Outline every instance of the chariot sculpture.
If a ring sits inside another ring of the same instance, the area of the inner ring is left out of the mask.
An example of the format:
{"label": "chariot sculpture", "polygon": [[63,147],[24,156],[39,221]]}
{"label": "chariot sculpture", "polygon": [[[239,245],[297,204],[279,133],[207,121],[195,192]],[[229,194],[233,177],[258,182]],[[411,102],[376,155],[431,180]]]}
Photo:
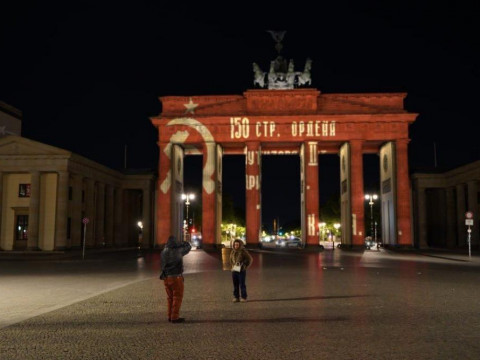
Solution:
{"label": "chariot sculpture", "polygon": [[286,32],[284,31],[268,31],[272,36],[276,44],[276,49],[278,53],[277,58],[270,63],[270,68],[268,74],[262,70],[257,63],[253,63],[254,79],[253,83],[255,87],[280,90],[291,89],[304,86],[310,86],[312,82],[311,79],[311,72],[312,60],[307,57],[303,72],[295,71],[294,67],[294,63],[291,58],[287,67],[287,62],[280,53],[283,47],[281,43]]}

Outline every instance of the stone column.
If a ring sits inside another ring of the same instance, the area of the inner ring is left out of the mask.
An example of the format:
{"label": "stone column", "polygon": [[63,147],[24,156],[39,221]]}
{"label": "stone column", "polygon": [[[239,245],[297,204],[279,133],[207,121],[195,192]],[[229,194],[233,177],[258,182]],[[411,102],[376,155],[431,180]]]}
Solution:
{"label": "stone column", "polygon": [[319,219],[319,183],[317,142],[309,142],[304,142],[304,165],[303,167],[305,183],[305,210],[306,238],[306,245],[310,246],[319,245],[319,238],[317,234]]}
{"label": "stone column", "polygon": [[95,243],[94,235],[95,221],[95,181],[89,178],[85,180],[86,184],[85,199],[85,217],[89,219],[89,222],[86,227],[86,233],[85,238],[86,246],[94,247]]}
{"label": "stone column", "polygon": [[55,250],[62,250],[66,248],[67,244],[67,227],[68,207],[69,173],[65,171],[58,172],[57,189],[56,219],[55,226]]}
{"label": "stone column", "polygon": [[71,228],[71,246],[76,247],[81,247],[82,243],[81,235],[82,219],[82,200],[83,180],[83,176],[76,174],[72,174],[72,188],[73,192],[72,197],[72,201]]}
{"label": "stone column", "polygon": [[123,227],[123,194],[124,190],[121,188],[115,188],[114,213],[114,237],[113,242],[115,246],[124,246],[126,245],[125,241],[126,237],[124,236]]}
{"label": "stone column", "polygon": [[27,250],[38,250],[39,232],[39,216],[40,194],[40,173],[36,171],[31,172],[30,195],[29,216],[28,233]]}
{"label": "stone column", "polygon": [[105,240],[106,246],[113,246],[114,222],[114,194],[114,189],[112,185],[106,185],[106,199],[105,222]]}
{"label": "stone column", "polygon": [[456,231],[455,227],[456,221],[455,205],[454,192],[454,187],[449,187],[445,189],[446,193],[446,246],[449,248],[454,248],[456,244]]}
{"label": "stone column", "polygon": [[401,246],[411,246],[413,245],[411,233],[411,201],[410,182],[408,168],[408,145],[409,139],[398,139],[396,142],[396,160],[397,169],[396,173],[397,177],[397,244]]}
{"label": "stone column", "polygon": [[217,144],[210,142],[205,144],[203,150],[203,166],[202,189],[202,232],[203,244],[206,246],[214,246],[217,242],[218,231],[217,230],[217,213],[222,210],[217,208],[217,183],[218,179],[217,158]]}
{"label": "stone column", "polygon": [[456,216],[457,225],[458,245],[460,247],[466,246],[467,242],[467,229],[465,225],[466,202],[465,192],[465,188],[464,184],[456,185],[456,207],[457,211]]}
{"label": "stone column", "polygon": [[261,233],[261,148],[259,142],[247,142],[246,147],[246,198],[246,242],[250,245],[258,246]]}
{"label": "stone column", "polygon": [[471,244],[472,248],[477,247],[479,243],[479,223],[480,219],[478,205],[478,187],[477,180],[472,180],[467,183],[468,199],[468,210],[473,212],[474,226],[470,228],[472,229],[471,236]]}
{"label": "stone column", "polygon": [[365,233],[364,230],[364,202],[363,167],[363,140],[350,140],[351,156],[351,203],[352,215],[355,215],[356,223],[356,234],[352,233],[352,245],[355,247],[364,246]]}
{"label": "stone column", "polygon": [[105,246],[105,234],[104,230],[105,226],[105,183],[97,183],[96,209],[95,233],[95,244],[98,246]]}
{"label": "stone column", "polygon": [[157,236],[156,241],[156,246],[165,244],[171,233],[170,225],[171,223],[171,184],[172,180],[171,161],[171,143],[160,143],[159,166],[158,190],[157,205],[157,213],[155,213],[157,230],[156,232]]}
{"label": "stone column", "polygon": [[416,188],[417,194],[417,204],[418,208],[417,221],[418,227],[417,231],[418,239],[418,247],[422,249],[428,248],[427,237],[427,218],[426,197],[426,193],[425,188],[419,185],[419,180],[417,180],[417,184]]}
{"label": "stone column", "polygon": [[143,188],[142,195],[142,220],[143,224],[142,237],[142,247],[147,249],[151,247],[150,231],[151,227],[150,221],[151,217],[151,199],[152,193],[150,188]]}

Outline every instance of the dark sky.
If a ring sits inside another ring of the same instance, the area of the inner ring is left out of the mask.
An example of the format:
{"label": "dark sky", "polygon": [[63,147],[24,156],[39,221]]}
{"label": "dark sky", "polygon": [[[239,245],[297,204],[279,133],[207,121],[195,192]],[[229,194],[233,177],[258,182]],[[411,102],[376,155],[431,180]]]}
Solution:
{"label": "dark sky", "polygon": [[[156,168],[158,155],[155,131],[148,118],[162,112],[158,97],[165,95],[240,94],[252,86],[252,62],[258,62],[266,71],[270,60],[275,58],[274,42],[265,30],[288,30],[284,40],[284,56],[294,59],[297,67],[302,67],[307,56],[313,59],[313,86],[325,93],[342,92],[407,92],[406,109],[421,114],[410,128],[410,166],[412,170],[434,167],[434,143],[436,144],[438,168],[451,168],[480,158],[478,115],[480,65],[480,5],[466,5],[461,1],[448,2],[402,1],[396,5],[363,1],[316,2],[314,6],[301,2],[281,6],[279,2],[262,5],[257,2],[226,2],[221,6],[185,5],[181,2],[150,1],[110,2],[67,1],[29,2],[19,0],[0,8],[0,99],[24,111],[23,136],[67,149],[111,167],[121,169],[124,161],[124,144],[128,146],[128,168]],[[298,158],[265,159],[264,180],[270,184],[298,184]],[[322,187],[338,188],[338,162],[334,157],[322,159],[325,166],[320,176]],[[226,169],[239,167],[240,159],[226,160]],[[233,179],[231,185],[223,184],[226,190],[239,192]],[[297,207],[296,202],[285,195],[286,207]],[[375,187],[375,181],[366,176],[366,187]],[[296,179],[289,180],[286,174],[291,167]],[[375,164],[377,159],[368,157],[365,162]],[[264,202],[274,196],[263,193]],[[376,169],[366,171],[375,178]]]}

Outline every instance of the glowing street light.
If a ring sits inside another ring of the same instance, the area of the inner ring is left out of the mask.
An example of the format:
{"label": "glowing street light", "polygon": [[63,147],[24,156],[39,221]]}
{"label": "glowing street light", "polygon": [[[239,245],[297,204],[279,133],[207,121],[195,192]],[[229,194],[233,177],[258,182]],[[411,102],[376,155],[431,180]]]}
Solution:
{"label": "glowing street light", "polygon": [[186,201],[185,202],[186,208],[186,220],[184,220],[184,239],[186,242],[187,238],[188,220],[188,211],[190,203],[190,200],[194,200],[195,198],[195,194],[191,193],[185,194],[184,192],[181,196],[182,200]]}
{"label": "glowing street light", "polygon": [[138,248],[140,249],[142,244],[143,236],[143,222],[138,220],[137,225],[139,229],[138,236]]}
{"label": "glowing street light", "polygon": [[379,199],[377,194],[366,194],[365,197],[366,200],[370,202],[367,203],[370,205],[370,211],[371,229],[371,236],[372,238],[375,237],[375,242],[377,241],[376,236],[376,232],[374,232],[373,210],[374,200],[375,200]]}
{"label": "glowing street light", "polygon": [[319,242],[323,241],[325,228],[326,224],[325,222],[320,222],[319,224],[318,222],[319,232]]}
{"label": "glowing street light", "polygon": [[194,200],[195,198],[195,194],[191,193],[187,193],[189,194],[182,194],[181,197],[185,202],[186,208],[186,217],[188,223],[188,211],[190,203],[190,200]]}
{"label": "glowing street light", "polygon": [[338,231],[341,226],[341,224],[339,223],[334,223],[334,225],[333,225],[335,229],[335,237],[339,236],[338,235]]}

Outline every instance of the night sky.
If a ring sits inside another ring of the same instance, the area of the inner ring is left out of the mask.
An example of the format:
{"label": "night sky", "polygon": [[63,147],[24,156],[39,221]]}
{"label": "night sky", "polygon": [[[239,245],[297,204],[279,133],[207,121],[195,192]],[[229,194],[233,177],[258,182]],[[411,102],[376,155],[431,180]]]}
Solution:
{"label": "night sky", "polygon": [[[436,148],[437,170],[447,169],[480,159],[478,115],[480,65],[480,5],[464,5],[462,1],[446,2],[402,1],[397,5],[358,1],[316,2],[315,8],[305,3],[293,2],[289,5],[227,2],[219,7],[196,5],[165,5],[165,1],[105,2],[40,2],[12,1],[10,5],[2,5],[0,19],[0,99],[24,111],[23,136],[72,151],[120,171],[124,164],[124,149],[127,144],[127,168],[157,168],[157,135],[148,118],[162,112],[158,96],[176,95],[241,94],[253,86],[252,62],[257,62],[265,72],[276,55],[273,40],[265,30],[286,30],[283,55],[294,60],[297,69],[303,68],[307,56],[313,59],[312,85],[324,93],[373,92],[407,92],[406,110],[420,114],[410,129],[410,170],[432,170],[434,166],[434,143]],[[264,220],[270,222],[274,216],[285,222],[298,216],[298,157],[270,157],[264,158],[263,181]],[[225,158],[224,191],[232,193],[237,206],[242,206],[244,187],[243,159],[239,157]],[[338,190],[338,159],[332,155],[320,158],[321,202]],[[365,187],[375,189],[378,185],[378,157],[369,154],[366,159]],[[187,173],[186,186],[194,188],[200,179],[199,160],[187,158],[191,170]]]}

